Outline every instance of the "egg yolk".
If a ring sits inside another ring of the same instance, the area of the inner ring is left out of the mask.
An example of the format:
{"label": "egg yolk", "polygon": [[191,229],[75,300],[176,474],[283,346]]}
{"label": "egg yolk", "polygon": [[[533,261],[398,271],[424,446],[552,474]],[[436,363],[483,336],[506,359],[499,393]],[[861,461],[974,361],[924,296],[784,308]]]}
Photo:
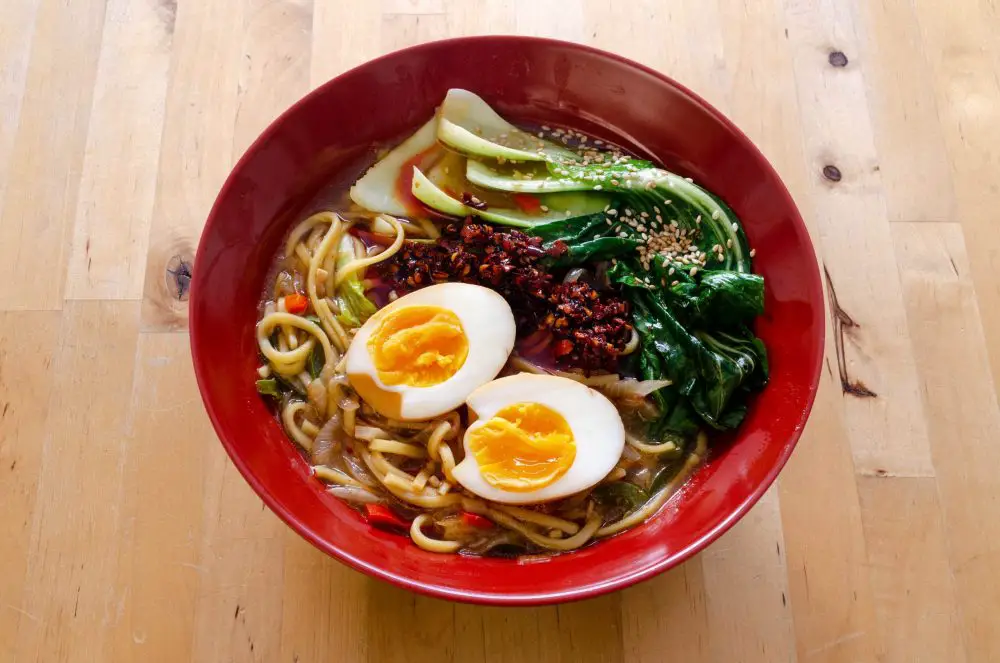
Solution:
{"label": "egg yolk", "polygon": [[565,474],[575,459],[576,445],[570,426],[561,414],[541,403],[515,403],[502,408],[491,418],[467,433],[468,448],[476,459],[480,473],[491,486],[511,492],[529,492],[549,485]]}
{"label": "egg yolk", "polygon": [[387,313],[369,339],[368,348],[379,378],[387,385],[406,385],[416,387],[427,387],[439,384],[452,377],[464,364],[468,355],[469,343],[461,322],[455,313],[445,308],[427,305],[417,305],[398,308]]}

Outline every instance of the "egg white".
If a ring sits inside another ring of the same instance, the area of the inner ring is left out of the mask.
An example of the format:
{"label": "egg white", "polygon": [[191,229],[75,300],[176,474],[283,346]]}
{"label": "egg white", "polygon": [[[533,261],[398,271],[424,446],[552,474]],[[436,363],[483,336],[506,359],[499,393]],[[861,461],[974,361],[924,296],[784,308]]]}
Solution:
{"label": "egg white", "polygon": [[[497,293],[485,287],[462,283],[445,283],[421,289],[400,298],[379,310],[358,330],[346,354],[346,372],[349,376],[366,375],[380,391],[399,395],[400,411],[380,411],[376,402],[369,400],[369,404],[385,416],[405,420],[425,420],[448,412],[463,404],[473,390],[493,379],[505,364],[514,346],[516,328],[512,311],[505,299]],[[417,387],[404,384],[387,385],[379,377],[368,348],[368,340],[386,315],[399,308],[414,305],[436,306],[453,312],[461,323],[468,343],[468,355],[462,367],[451,377],[435,386]]]}
{"label": "egg white", "polygon": [[[603,395],[587,386],[563,377],[523,373],[494,380],[471,393],[467,400],[469,410],[479,418],[468,429],[464,440],[465,458],[453,469],[453,476],[466,489],[482,498],[501,503],[526,504],[552,501],[587,489],[595,485],[613,469],[620,459],[625,442],[623,422],[615,406]],[[572,464],[565,474],[551,484],[529,492],[510,492],[493,486],[481,475],[476,458],[470,451],[470,435],[506,406],[524,402],[542,404],[561,414],[571,429],[576,445],[576,455]]]}

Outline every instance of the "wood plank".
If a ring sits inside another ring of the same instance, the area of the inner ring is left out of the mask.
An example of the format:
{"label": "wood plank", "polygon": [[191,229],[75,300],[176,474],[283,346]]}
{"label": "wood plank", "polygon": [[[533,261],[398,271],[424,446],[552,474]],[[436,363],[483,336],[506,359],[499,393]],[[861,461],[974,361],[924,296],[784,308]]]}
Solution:
{"label": "wood plank", "polygon": [[[22,611],[18,618],[14,659],[46,661],[81,660],[107,660],[111,645],[108,626],[116,620],[120,596],[115,587],[118,553],[123,542],[120,502],[128,420],[138,322],[137,302],[78,302],[67,304],[55,358],[52,365],[53,381],[50,412],[46,421],[37,491],[40,498],[34,511]],[[96,356],[98,348],[115,348],[114,360]]]}
{"label": "wood plank", "polygon": [[[494,663],[536,663],[616,662],[624,661],[621,624],[619,620],[621,594],[612,595],[569,604],[536,608],[487,608],[478,606],[456,605],[454,609],[454,648],[452,660],[463,663],[485,662]],[[440,659],[428,658],[428,662]]]}
{"label": "wood plank", "polygon": [[365,622],[367,626],[368,660],[389,663],[428,663],[454,660],[454,640],[452,630],[454,619],[455,604],[418,595],[383,582],[370,580],[367,589],[367,605]]}
{"label": "wood plank", "polygon": [[711,659],[711,642],[715,635],[709,630],[702,556],[696,556],[680,566],[621,593],[623,648],[625,660],[631,663],[659,663],[669,651],[670,658],[682,661],[707,661]]}
{"label": "wood plank", "polygon": [[4,3],[0,10],[0,210],[9,177],[9,166],[22,106],[36,17],[40,0],[24,0],[20,2]]}
{"label": "wood plank", "polygon": [[925,51],[939,55],[930,59],[928,77],[932,82],[945,139],[956,198],[957,214],[963,228],[982,325],[987,339],[991,339],[988,358],[994,383],[1000,382],[1000,351],[992,340],[1000,337],[1000,281],[996,277],[1000,259],[1000,246],[996,231],[996,211],[1000,205],[1000,156],[994,147],[1000,143],[1000,82],[996,73],[1000,63],[1000,46],[996,45],[997,13],[995,3],[978,2],[942,3],[925,0],[913,0]]}
{"label": "wood plank", "polygon": [[107,11],[74,224],[65,292],[69,299],[137,299],[141,297],[159,157],[175,13],[164,5],[143,0],[109,0]]}
{"label": "wood plank", "polygon": [[784,0],[807,162],[814,176],[809,193],[823,249],[830,293],[836,304],[834,335],[837,345],[847,425],[857,468],[863,474],[889,474],[903,476],[931,476],[933,471],[916,374],[886,214],[861,66],[836,67],[829,64],[830,51],[858,52],[855,20],[850,5],[832,0]]}
{"label": "wood plank", "polygon": [[413,45],[445,38],[448,34],[448,26],[447,17],[443,14],[421,14],[388,14],[383,17],[380,37],[382,46],[381,52],[386,53]]}
{"label": "wood plank", "polygon": [[[0,310],[25,309],[60,309],[62,303],[68,239],[75,210],[104,17],[104,0],[82,0],[68,4],[60,0],[40,0],[16,136],[6,171],[8,175],[0,215]],[[11,75],[17,77],[16,66]]]}
{"label": "wood plank", "polygon": [[203,461],[205,477],[197,566],[201,574],[194,613],[194,636],[191,660],[211,662],[225,660],[270,662],[278,659],[281,643],[285,525],[261,502],[231,463],[220,444],[212,439]]}
{"label": "wood plank", "polygon": [[200,400],[191,367],[189,344],[185,334],[144,334],[139,336],[133,391],[129,404],[130,424],[126,439],[123,491],[120,500],[123,544],[119,553],[117,585],[120,598],[114,623],[109,626],[115,634],[113,661],[145,661],[152,655],[163,660],[191,661],[194,610],[200,580],[205,571],[198,564],[204,478],[203,459],[207,445],[218,446]]}
{"label": "wood plank", "polygon": [[278,661],[318,661],[328,659],[334,651],[340,663],[362,663],[369,660],[367,635],[368,623],[365,607],[370,584],[374,581],[320,552],[292,531],[288,529],[285,536],[282,614],[281,654]]}
{"label": "wood plank", "polygon": [[[381,51],[380,46],[382,15],[379,2],[340,2],[316,1],[313,12],[311,72],[310,77],[311,86],[316,87],[349,69],[377,56]],[[351,26],[347,31],[343,26]]]}
{"label": "wood plank", "polygon": [[43,616],[26,612],[22,606],[33,517],[38,497],[45,424],[49,411],[54,374],[51,369],[56,349],[61,317],[59,312],[0,313],[0,400],[0,493],[3,497],[3,507],[0,511],[0,561],[0,632],[0,660],[14,660],[17,625],[20,618],[39,622]]}
{"label": "wood plank", "polygon": [[843,53],[847,67],[861,65],[864,69],[867,96],[878,156],[878,167],[889,221],[913,221],[918,220],[951,221],[956,219],[954,191],[943,132],[931,81],[926,74],[931,57],[926,53],[912,4],[909,0],[888,0],[854,1],[857,6],[858,24],[857,52]]}
{"label": "wood plank", "polygon": [[273,120],[308,91],[311,53],[312,0],[246,0],[242,66],[240,72],[233,156],[235,161]]}
{"label": "wood plank", "polygon": [[820,390],[807,425],[794,453],[779,478],[782,520],[789,577],[790,602],[793,607],[798,659],[812,663],[874,663],[883,654],[878,637],[854,467],[840,404],[839,386],[830,372],[824,372]]}
{"label": "wood plank", "polygon": [[518,34],[553,38],[571,41],[584,41],[583,0],[514,0],[515,29]]}
{"label": "wood plank", "polygon": [[560,639],[552,636],[559,631],[560,619],[556,607],[530,608],[498,608],[464,605],[455,605],[455,647],[453,659],[457,663],[523,663],[559,661]]}
{"label": "wood plank", "polygon": [[913,339],[927,411],[951,570],[954,576],[967,655],[969,662],[992,661],[1000,650],[1000,633],[994,628],[1000,609],[1000,519],[994,517],[1000,505],[1000,445],[1000,422],[995,385],[988,370],[987,340],[983,333],[962,229],[954,224],[894,224],[894,233],[910,327]]}
{"label": "wood plank", "polygon": [[232,26],[243,26],[244,0],[215,0],[211,2],[182,2],[178,4],[173,41],[170,83],[168,88],[162,144],[169,147],[162,151],[150,232],[143,291],[142,328],[146,331],[184,330],[187,326],[187,283],[175,276],[183,273],[182,263],[192,269],[195,248],[208,211],[231,168],[243,41],[243,31]]}
{"label": "wood plank", "polygon": [[382,13],[386,15],[391,14],[441,14],[445,12],[446,8],[446,0],[382,0]]}
{"label": "wood plank", "polygon": [[953,581],[949,564],[936,482],[929,478],[889,478],[863,477],[858,481],[877,621],[886,654],[885,662],[914,663],[961,663],[966,660]]}
{"label": "wood plank", "polygon": [[743,519],[713,545],[701,553],[704,572],[712,660],[722,663],[731,661],[773,663],[796,660],[796,652],[791,607],[788,602],[788,579],[776,488],[771,488]]}
{"label": "wood plank", "polygon": [[702,95],[712,103],[724,108],[730,86],[728,79],[730,73],[725,63],[720,26],[718,1],[712,0],[695,3],[663,3],[656,0],[638,0],[630,5],[629,16],[635,19],[608,21],[606,16],[621,13],[621,4],[613,0],[585,0],[585,27],[586,41],[594,46],[618,53],[659,70]]}
{"label": "wood plank", "polygon": [[483,0],[479,2],[471,3],[464,0],[445,0],[446,17],[448,24],[448,36],[453,37],[484,34],[515,34],[515,17],[513,0]]}

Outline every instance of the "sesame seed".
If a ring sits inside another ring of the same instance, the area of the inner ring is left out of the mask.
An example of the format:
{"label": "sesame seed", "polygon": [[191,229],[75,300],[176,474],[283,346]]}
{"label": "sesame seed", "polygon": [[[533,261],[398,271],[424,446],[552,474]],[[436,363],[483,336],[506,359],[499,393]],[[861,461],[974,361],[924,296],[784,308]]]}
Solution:
{"label": "sesame seed", "polygon": [[602,190],[603,187],[599,184],[594,186],[594,190]]}
{"label": "sesame seed", "polygon": [[551,131],[551,129],[550,127],[546,125],[542,125],[543,132],[544,131]]}
{"label": "sesame seed", "polygon": [[724,260],[724,255],[721,253],[720,252],[717,256],[718,263],[719,262],[723,262]]}
{"label": "sesame seed", "polygon": [[694,180],[693,179],[689,177],[685,177],[684,180],[690,183],[693,183]]}
{"label": "sesame seed", "polygon": [[541,204],[540,208],[543,212],[547,212],[550,211],[548,206],[542,205]]}
{"label": "sesame seed", "polygon": [[698,269],[697,267],[692,267],[689,273],[690,277],[694,277],[697,273]]}
{"label": "sesame seed", "polygon": [[619,181],[614,179],[612,179],[611,182],[612,185],[617,186],[619,185]]}
{"label": "sesame seed", "polygon": [[670,205],[672,204],[672,200],[666,200],[665,203],[666,205]]}
{"label": "sesame seed", "polygon": [[571,216],[571,211],[569,210],[565,210],[565,216],[567,217]]}
{"label": "sesame seed", "polygon": [[701,215],[698,215],[695,220],[696,224],[700,225],[701,221]]}
{"label": "sesame seed", "polygon": [[755,249],[751,249],[749,253],[749,254],[752,259],[756,254],[756,250]]}
{"label": "sesame seed", "polygon": [[718,210],[714,210],[716,211],[713,211],[711,217],[713,220],[717,220],[720,216],[720,212]]}
{"label": "sesame seed", "polygon": [[655,218],[657,222],[662,223],[663,223],[663,219],[661,215],[659,214],[657,214]]}
{"label": "sesame seed", "polygon": [[612,221],[610,219],[606,219],[606,225],[610,226],[612,225]]}
{"label": "sesame seed", "polygon": [[612,216],[616,216],[618,213],[619,212],[615,209],[611,209],[607,210],[607,213]]}
{"label": "sesame seed", "polygon": [[726,244],[727,248],[732,248],[733,243],[732,240],[733,239],[727,239]]}
{"label": "sesame seed", "polygon": [[679,283],[679,281],[675,280],[673,282],[672,280],[671,286],[677,286]]}
{"label": "sesame seed", "polygon": [[735,222],[732,223],[732,228],[734,231],[738,231],[739,228],[737,223]]}
{"label": "sesame seed", "polygon": [[594,144],[599,146],[604,144],[602,140],[596,140],[595,139]]}

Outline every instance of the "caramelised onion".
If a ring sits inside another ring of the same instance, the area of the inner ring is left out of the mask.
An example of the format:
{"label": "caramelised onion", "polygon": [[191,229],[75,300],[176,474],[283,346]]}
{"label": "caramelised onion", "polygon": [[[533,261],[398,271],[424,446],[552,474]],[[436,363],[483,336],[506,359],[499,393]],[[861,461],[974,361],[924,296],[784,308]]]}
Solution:
{"label": "caramelised onion", "polygon": [[352,454],[343,454],[342,457],[345,466],[349,474],[360,483],[370,488],[378,487],[378,482],[361,460]]}
{"label": "caramelised onion", "polygon": [[335,412],[331,418],[321,427],[314,440],[311,460],[314,465],[327,465],[331,463],[336,452],[340,451],[342,439],[341,416],[339,412]]}
{"label": "caramelised onion", "polygon": [[645,398],[656,391],[672,384],[671,380],[638,380],[631,378],[626,378],[610,383],[594,386],[611,398]]}
{"label": "caramelised onion", "polygon": [[322,379],[317,379],[310,382],[306,390],[308,401],[314,407],[321,417],[325,416],[327,407],[327,391]]}
{"label": "caramelised onion", "polygon": [[375,504],[383,502],[383,498],[362,488],[351,486],[333,486],[327,489],[328,493],[348,502],[360,504]]}

